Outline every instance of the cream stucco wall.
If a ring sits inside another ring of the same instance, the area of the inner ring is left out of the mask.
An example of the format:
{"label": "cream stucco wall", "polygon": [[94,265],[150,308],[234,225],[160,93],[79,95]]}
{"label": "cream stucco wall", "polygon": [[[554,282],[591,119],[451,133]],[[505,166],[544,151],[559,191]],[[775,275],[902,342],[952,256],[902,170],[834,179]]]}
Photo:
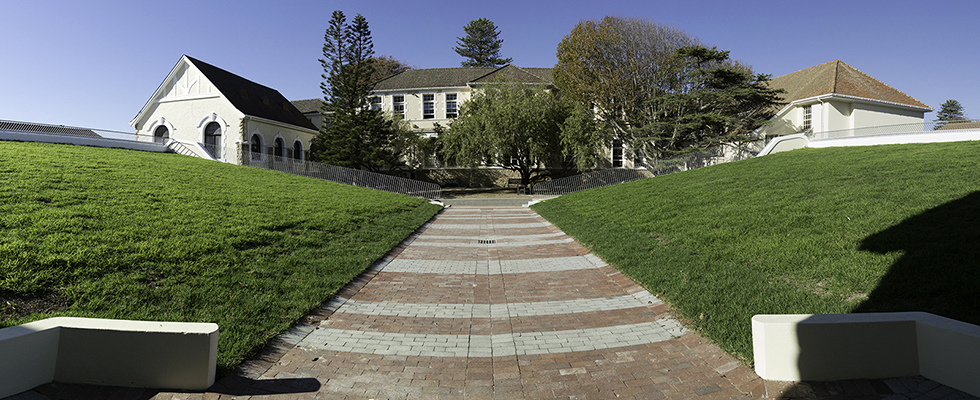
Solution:
{"label": "cream stucco wall", "polygon": [[856,103],[854,108],[855,120],[854,126],[841,128],[841,129],[870,127],[875,126],[921,123],[924,121],[924,111],[917,111],[881,105]]}
{"label": "cream stucco wall", "polygon": [[829,96],[811,99],[792,104],[784,109],[774,117],[771,124],[759,131],[765,136],[781,136],[801,133],[804,119],[803,107],[809,105],[811,108],[811,130],[818,133],[876,126],[893,125],[923,122],[925,111],[906,107],[839,97]]}
{"label": "cream stucco wall", "polygon": [[[462,87],[421,89],[376,92],[372,95],[382,97],[382,110],[387,113],[394,111],[394,96],[404,96],[404,119],[414,129],[418,129],[428,133],[433,131],[434,123],[438,122],[442,127],[447,127],[453,118],[446,118],[446,94],[457,94],[457,113],[464,102],[472,98],[473,91],[471,87],[466,86]],[[434,94],[434,118],[428,119],[423,119],[423,94]]]}

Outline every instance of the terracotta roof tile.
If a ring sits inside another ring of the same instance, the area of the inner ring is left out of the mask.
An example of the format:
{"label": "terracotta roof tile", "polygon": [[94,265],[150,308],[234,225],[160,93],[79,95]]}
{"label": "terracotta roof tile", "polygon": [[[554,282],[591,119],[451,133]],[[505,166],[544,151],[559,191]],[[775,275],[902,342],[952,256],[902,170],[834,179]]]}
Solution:
{"label": "terracotta roof tile", "polygon": [[931,107],[839,60],[829,62],[774,78],[769,82],[772,87],[786,90],[784,100],[791,103],[795,101],[812,97],[829,94],[837,94],[930,109]]}

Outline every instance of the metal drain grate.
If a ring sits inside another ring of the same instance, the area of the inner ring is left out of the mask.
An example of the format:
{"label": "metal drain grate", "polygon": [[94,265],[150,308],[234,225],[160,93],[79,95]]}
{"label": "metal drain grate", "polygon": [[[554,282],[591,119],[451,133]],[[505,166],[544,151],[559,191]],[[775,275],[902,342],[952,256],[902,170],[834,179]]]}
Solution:
{"label": "metal drain grate", "polygon": [[478,244],[495,244],[495,239],[478,239]]}

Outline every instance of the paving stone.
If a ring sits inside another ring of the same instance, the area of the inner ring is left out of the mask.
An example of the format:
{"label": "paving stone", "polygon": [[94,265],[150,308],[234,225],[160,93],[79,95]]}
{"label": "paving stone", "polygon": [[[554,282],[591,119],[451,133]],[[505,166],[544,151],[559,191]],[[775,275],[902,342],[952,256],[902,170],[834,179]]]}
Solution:
{"label": "paving stone", "polygon": [[[246,362],[237,374],[219,380],[208,393],[137,392],[141,398],[390,398],[462,398],[466,399],[559,398],[690,398],[705,399],[758,398],[782,388],[789,394],[815,394],[807,385],[773,386],[672,317],[668,306],[529,209],[512,206],[475,206],[446,208],[310,315],[268,345],[257,358]],[[970,398],[920,378],[848,384],[854,393],[883,392],[904,398]],[[105,393],[79,385],[49,384],[30,392],[44,398],[94,398]],[[840,394],[833,398],[862,398]]]}

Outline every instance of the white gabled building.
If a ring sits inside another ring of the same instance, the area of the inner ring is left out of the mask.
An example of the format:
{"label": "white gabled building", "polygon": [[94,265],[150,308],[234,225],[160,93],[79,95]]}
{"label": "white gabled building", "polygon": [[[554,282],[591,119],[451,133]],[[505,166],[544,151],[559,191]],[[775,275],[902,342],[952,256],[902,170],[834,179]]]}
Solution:
{"label": "white gabled building", "polygon": [[254,160],[262,160],[272,156],[305,160],[312,140],[317,133],[317,127],[277,91],[196,59],[183,55],[130,124],[135,129],[138,141],[180,141],[202,156],[240,165],[246,155]]}
{"label": "white gabled building", "polygon": [[924,122],[924,113],[933,111],[931,107],[839,60],[836,60],[774,78],[769,83],[771,87],[785,90],[783,97],[787,104],[772,119],[773,123],[759,131],[764,136],[781,136],[800,133],[813,133],[818,135],[822,132],[837,131],[870,127]]}

